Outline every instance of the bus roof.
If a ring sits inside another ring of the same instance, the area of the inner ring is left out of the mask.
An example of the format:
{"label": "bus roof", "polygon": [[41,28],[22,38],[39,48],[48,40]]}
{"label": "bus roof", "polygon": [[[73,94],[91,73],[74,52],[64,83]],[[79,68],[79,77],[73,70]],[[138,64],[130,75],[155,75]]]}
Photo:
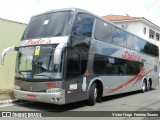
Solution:
{"label": "bus roof", "polygon": [[132,33],[124,29],[122,29],[122,28],[107,20],[93,13],[83,9],[77,8],[76,8],[72,7],[74,8],[70,8],[58,9],[52,10],[40,13],[41,14],[37,14],[33,16],[31,17],[33,17],[41,15],[50,13],[54,12],[58,12],[70,10],[76,12],[74,13],[83,12],[90,14],[99,19],[103,20],[103,21],[108,23],[114,26],[127,32],[133,35],[138,37],[139,38],[144,40],[157,46],[158,46],[158,45],[149,41],[145,39],[140,36],[139,36],[134,33]]}
{"label": "bus roof", "polygon": [[[96,16],[96,15],[92,13],[82,9],[78,8],[65,8],[63,9],[57,9],[44,12],[43,12],[39,14],[37,14],[33,16],[32,17],[41,15],[50,13],[55,12],[59,12],[64,11],[71,10],[75,12],[83,12],[91,14],[95,16]],[[97,15],[97,17],[98,17],[98,16]]]}

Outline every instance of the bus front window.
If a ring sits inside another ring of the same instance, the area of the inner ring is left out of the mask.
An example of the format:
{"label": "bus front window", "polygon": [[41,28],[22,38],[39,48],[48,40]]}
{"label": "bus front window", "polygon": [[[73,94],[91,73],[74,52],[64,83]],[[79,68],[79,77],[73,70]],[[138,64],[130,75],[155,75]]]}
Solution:
{"label": "bus front window", "polygon": [[22,40],[27,40],[33,38],[42,38],[49,37],[66,36],[69,32],[69,26],[71,23],[72,18],[73,14],[73,12],[71,11],[63,11],[59,12],[53,12],[45,14],[39,15],[32,17],[26,29],[22,38]]}
{"label": "bus front window", "polygon": [[61,60],[60,64],[54,64],[54,52],[57,45],[48,45],[46,46],[41,46],[27,47],[23,47],[19,49],[19,53],[17,59],[18,60],[17,65],[17,73],[18,77],[20,77],[30,79],[58,79],[62,78],[62,63],[63,55],[62,53]]}

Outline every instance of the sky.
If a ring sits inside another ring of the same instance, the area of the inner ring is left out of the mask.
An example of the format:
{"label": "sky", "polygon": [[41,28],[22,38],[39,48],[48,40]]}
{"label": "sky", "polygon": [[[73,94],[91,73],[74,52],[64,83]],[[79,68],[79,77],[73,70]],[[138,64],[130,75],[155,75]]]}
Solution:
{"label": "sky", "polygon": [[68,8],[75,7],[87,10],[99,16],[103,16],[111,14],[120,15],[124,15],[128,14],[129,16],[140,17],[145,17],[145,18],[159,26],[160,26],[160,0],[0,0],[0,18],[2,18],[20,22],[24,23],[28,23],[32,15],[39,14],[39,13],[56,9]]}

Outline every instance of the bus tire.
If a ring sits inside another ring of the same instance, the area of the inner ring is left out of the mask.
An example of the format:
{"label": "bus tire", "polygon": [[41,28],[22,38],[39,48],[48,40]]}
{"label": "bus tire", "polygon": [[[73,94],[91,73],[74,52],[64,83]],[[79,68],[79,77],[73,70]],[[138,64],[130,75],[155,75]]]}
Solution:
{"label": "bus tire", "polygon": [[97,90],[96,83],[93,83],[90,89],[89,94],[88,105],[93,106],[96,104],[97,94]]}
{"label": "bus tire", "polygon": [[149,80],[147,86],[147,91],[151,90],[152,84],[151,80]]}
{"label": "bus tire", "polygon": [[147,89],[147,85],[146,80],[143,80],[141,87],[141,92],[144,93]]}
{"label": "bus tire", "polygon": [[96,101],[99,103],[102,103],[102,97],[98,97]]}

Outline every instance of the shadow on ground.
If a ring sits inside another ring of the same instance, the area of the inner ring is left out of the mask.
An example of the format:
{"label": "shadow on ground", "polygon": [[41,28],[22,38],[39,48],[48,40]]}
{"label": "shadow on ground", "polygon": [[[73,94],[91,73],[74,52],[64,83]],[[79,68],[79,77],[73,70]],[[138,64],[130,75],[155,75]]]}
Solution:
{"label": "shadow on ground", "polygon": [[[22,106],[32,110],[39,111],[54,112],[62,112],[75,110],[75,109],[84,107],[88,106],[87,103],[87,101],[84,101],[72,103],[64,105],[57,105],[45,103],[35,102],[19,101],[18,103],[17,101],[17,106]],[[102,103],[105,102],[116,99],[120,99],[121,98],[126,97],[137,94],[143,94],[139,91],[134,91],[136,92],[132,92],[121,94],[115,95],[104,97],[102,99]],[[19,104],[20,102],[24,102],[26,104]]]}

